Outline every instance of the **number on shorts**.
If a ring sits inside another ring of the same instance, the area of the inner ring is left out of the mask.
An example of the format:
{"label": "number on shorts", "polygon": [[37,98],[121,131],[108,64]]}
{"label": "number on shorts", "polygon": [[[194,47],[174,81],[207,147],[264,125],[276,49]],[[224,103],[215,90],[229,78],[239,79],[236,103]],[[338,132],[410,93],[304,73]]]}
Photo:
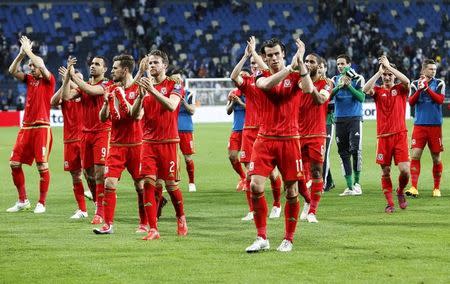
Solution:
{"label": "number on shorts", "polygon": [[170,161],[169,165],[170,163],[169,172],[171,172],[171,173],[175,172],[174,168],[175,166],[175,162],[174,161]]}
{"label": "number on shorts", "polygon": [[102,148],[101,149],[101,157],[104,158],[105,158],[107,153],[107,149],[104,147]]}
{"label": "number on shorts", "polygon": [[296,164],[296,168],[297,172],[299,172],[303,170],[302,160],[301,159],[297,159],[296,161],[295,159]]}

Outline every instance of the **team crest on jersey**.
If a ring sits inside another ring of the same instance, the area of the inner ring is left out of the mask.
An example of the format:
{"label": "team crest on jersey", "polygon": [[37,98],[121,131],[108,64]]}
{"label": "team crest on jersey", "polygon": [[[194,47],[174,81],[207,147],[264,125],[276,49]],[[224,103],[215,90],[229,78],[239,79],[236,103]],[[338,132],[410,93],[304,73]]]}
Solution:
{"label": "team crest on jersey", "polygon": [[77,97],[79,98],[75,98],[74,101],[78,103],[79,102],[81,102],[81,97]]}
{"label": "team crest on jersey", "polygon": [[396,96],[398,94],[397,91],[398,90],[392,90],[391,93],[392,96]]}
{"label": "team crest on jersey", "polygon": [[284,80],[284,87],[287,88],[291,86],[291,81],[289,79],[285,79],[287,80]]}
{"label": "team crest on jersey", "polygon": [[261,70],[258,70],[256,73],[255,77],[257,77],[263,74]]}
{"label": "team crest on jersey", "polygon": [[31,85],[35,87],[39,86],[40,82],[41,81],[35,80],[33,81],[31,81],[30,84]]}
{"label": "team crest on jersey", "polygon": [[161,92],[164,96],[165,95],[167,94],[167,90],[164,86],[161,90]]}
{"label": "team crest on jersey", "polygon": [[330,91],[331,89],[331,88],[327,83],[324,88],[326,91]]}
{"label": "team crest on jersey", "polygon": [[178,83],[174,85],[174,89],[177,90],[181,90],[181,84],[178,84]]}
{"label": "team crest on jersey", "polygon": [[129,99],[135,99],[136,97],[136,93],[134,92],[130,92],[128,95]]}

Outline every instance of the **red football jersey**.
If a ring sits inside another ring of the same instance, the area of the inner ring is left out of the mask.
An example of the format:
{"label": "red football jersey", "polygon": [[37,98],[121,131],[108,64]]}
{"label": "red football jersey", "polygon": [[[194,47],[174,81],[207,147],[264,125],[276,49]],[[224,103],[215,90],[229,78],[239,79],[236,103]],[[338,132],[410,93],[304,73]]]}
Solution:
{"label": "red football jersey", "polygon": [[63,136],[64,142],[70,142],[77,141],[81,139],[82,122],[82,109],[81,98],[79,97],[68,101],[62,100],[61,108],[64,120],[63,132]]}
{"label": "red football jersey", "polygon": [[[144,111],[143,124],[144,133],[143,140],[159,142],[179,142],[178,131],[178,122],[179,104],[177,109],[172,112],[167,109],[151,94],[147,94],[143,99],[143,107]],[[184,95],[184,90],[181,84],[179,84],[168,78],[154,86],[158,91],[166,97],[168,98],[172,95],[177,95],[182,99]]]}
{"label": "red football jersey", "polygon": [[243,83],[239,86],[236,87],[245,95],[246,99],[246,112],[244,124],[244,128],[254,128],[259,127],[260,123],[260,118],[258,113],[259,105],[261,98],[259,97],[264,96],[261,90],[256,87],[255,80],[255,76],[243,76]]}
{"label": "red football jersey", "polygon": [[42,125],[50,125],[50,100],[54,93],[55,89],[55,77],[51,73],[49,81],[43,78],[37,79],[30,74],[26,74],[24,80],[27,86],[27,95],[25,105],[24,115],[23,120],[23,126]]}
{"label": "red football jersey", "polygon": [[[259,114],[262,118],[259,133],[268,136],[298,136],[298,122],[299,94],[297,91],[299,90],[298,83],[300,79],[300,74],[296,72],[290,74],[276,86],[264,94],[261,98],[260,110]],[[268,77],[271,75],[269,71],[262,71],[257,77],[257,79],[261,77]]]}
{"label": "red football jersey", "polygon": [[[83,109],[83,132],[96,132],[103,131],[107,130],[111,128],[111,122],[109,119],[104,123],[100,122],[99,113],[101,109],[104,102],[104,98],[103,95],[89,95],[81,90],[80,92],[82,101]],[[94,85],[102,85],[105,89],[112,84],[112,81],[101,81]]]}
{"label": "red football jersey", "polygon": [[[141,120],[137,120],[130,117],[126,117],[119,120],[112,120],[111,137],[111,145],[116,144],[121,144],[119,145],[128,144],[138,144],[142,142],[142,138],[143,134]],[[138,84],[134,84],[124,90],[126,100],[132,105],[138,95]]]}
{"label": "red football jersey", "polygon": [[[299,121],[299,132],[300,136],[305,137],[313,137],[317,136],[322,137],[326,137],[326,118],[329,99],[324,103],[320,105],[315,102],[313,98],[312,94],[306,94],[299,90],[300,94]],[[315,81],[314,85],[318,92],[319,92],[323,89],[331,93],[331,86],[327,85],[327,81],[323,79]]]}
{"label": "red football jersey", "polygon": [[401,132],[407,131],[405,119],[406,106],[409,90],[402,84],[397,84],[390,89],[386,89],[379,86],[374,86],[374,99],[376,104],[377,122],[377,136],[385,136]]}

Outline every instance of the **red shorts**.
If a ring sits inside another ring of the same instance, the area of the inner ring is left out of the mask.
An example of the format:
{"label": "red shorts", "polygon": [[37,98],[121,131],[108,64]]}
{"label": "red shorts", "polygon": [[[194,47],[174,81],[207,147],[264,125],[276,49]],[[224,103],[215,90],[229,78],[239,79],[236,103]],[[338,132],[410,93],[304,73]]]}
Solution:
{"label": "red shorts", "polygon": [[245,163],[249,163],[251,158],[253,146],[258,134],[259,130],[258,128],[244,128],[243,132],[242,133],[242,142],[240,156],[240,162]]}
{"label": "red shorts", "polygon": [[81,147],[81,142],[79,141],[74,141],[72,142],[64,143],[64,171],[71,171],[80,170],[81,168],[81,153],[80,155]]}
{"label": "red shorts", "polygon": [[109,148],[108,155],[106,160],[105,169],[105,177],[111,177],[120,179],[121,175],[125,168],[126,168],[134,180],[141,178],[140,177],[140,171],[139,169],[140,165],[140,161],[141,151],[142,145],[135,145],[133,146],[112,146]]}
{"label": "red shorts", "polygon": [[195,148],[194,141],[193,132],[188,131],[190,132],[185,131],[187,132],[179,132],[180,144],[180,148],[183,155],[190,155],[195,154]]}
{"label": "red shorts", "polygon": [[155,176],[159,179],[179,181],[179,166],[177,150],[178,143],[148,143],[144,142],[142,146],[141,156],[140,171],[140,176]]}
{"label": "red shorts", "polygon": [[442,138],[442,126],[426,126],[414,125],[413,130],[411,144],[411,148],[418,148],[423,149],[427,143],[429,148],[432,153],[438,153],[444,151],[443,143]]}
{"label": "red shorts", "polygon": [[395,165],[402,162],[409,162],[409,154],[407,138],[407,132],[401,132],[389,136],[381,137],[377,138],[376,163],[382,165],[390,166],[393,157]]}
{"label": "red shorts", "polygon": [[308,162],[323,163],[324,161],[325,148],[326,138],[324,137],[306,137],[300,139],[301,149],[301,156],[304,163]]}
{"label": "red shorts", "polygon": [[233,151],[238,151],[241,149],[242,139],[242,131],[232,131],[232,132],[229,138],[228,149],[228,150]]}
{"label": "red shorts", "polygon": [[249,175],[258,175],[266,177],[271,173],[273,169],[277,166],[284,181],[294,181],[303,179],[303,167],[301,158],[300,145],[299,139],[270,139],[261,137],[257,137],[253,149],[251,160],[249,167]]}
{"label": "red shorts", "polygon": [[19,130],[16,141],[11,156],[10,161],[20,162],[25,164],[32,165],[34,160],[38,163],[47,163],[49,155],[51,151],[52,145],[52,134],[50,126],[36,126],[34,127],[24,127]]}
{"label": "red shorts", "polygon": [[83,169],[87,169],[91,167],[95,164],[100,165],[104,165],[106,160],[109,144],[110,131],[103,131],[101,132],[84,132],[82,136],[81,143],[81,157],[82,165]]}

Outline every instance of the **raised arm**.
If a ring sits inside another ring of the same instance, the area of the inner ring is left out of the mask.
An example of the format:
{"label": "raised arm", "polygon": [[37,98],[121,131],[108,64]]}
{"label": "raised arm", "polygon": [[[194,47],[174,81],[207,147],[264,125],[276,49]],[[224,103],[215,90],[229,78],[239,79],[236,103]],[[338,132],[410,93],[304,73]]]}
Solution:
{"label": "raised arm", "polygon": [[25,73],[21,72],[19,68],[21,63],[25,57],[27,55],[26,54],[21,46],[20,51],[14,60],[9,67],[9,73],[16,78],[21,81],[24,81],[25,79]]}
{"label": "raised arm", "polygon": [[144,77],[145,78],[141,78],[140,82],[148,92],[152,95],[168,110],[172,112],[176,110],[180,102],[181,98],[181,97],[175,94],[170,94],[169,98],[165,96],[161,93],[155,88],[154,87],[152,82],[150,78]]}
{"label": "raised arm", "polygon": [[249,40],[247,43],[250,47],[251,56],[253,57],[260,70],[267,70],[269,69],[267,65],[259,54],[257,53],[256,48],[256,40],[254,36],[251,36]]}
{"label": "raised arm", "polygon": [[67,63],[67,68],[63,67],[60,67],[58,71],[60,75],[64,78],[63,83],[64,88],[62,87],[61,86],[62,91],[61,96],[62,94],[62,100],[63,100],[67,101],[80,96],[80,95],[77,89],[72,86],[73,82],[70,75],[70,74],[73,69],[74,77],[75,77],[79,78],[77,79],[82,79],[74,73],[74,66],[76,63],[76,58],[72,57],[69,57]]}
{"label": "raised arm", "polygon": [[192,115],[195,113],[195,106],[194,104],[190,104],[184,99],[182,99],[181,102],[189,114]]}
{"label": "raised arm", "polygon": [[138,92],[139,94],[131,108],[131,115],[134,119],[138,119],[141,117],[142,117],[143,110],[142,106],[142,102],[146,93],[146,92],[143,86],[139,83],[138,82],[139,87]]}
{"label": "raised arm", "polygon": [[242,68],[249,57],[251,56],[249,44],[248,43],[243,56],[239,62],[237,63],[232,72],[230,76],[231,80],[233,80],[237,86],[241,86],[243,83],[243,79],[241,75],[240,77],[240,73],[242,69]]}
{"label": "raised arm", "polygon": [[104,102],[101,109],[99,113],[99,118],[102,123],[106,122],[110,115],[110,113],[108,101],[108,96],[109,94],[105,92],[104,97]]}
{"label": "raised arm", "polygon": [[22,47],[23,50],[30,59],[34,66],[40,70],[43,76],[46,80],[50,80],[51,74],[46,67],[42,58],[36,55],[32,52],[32,41],[25,36],[22,36],[20,40]]}
{"label": "raised arm", "polygon": [[133,79],[132,84],[133,84],[138,81],[144,76],[146,71],[148,70],[149,56],[147,55],[143,58],[142,58],[140,63],[139,64],[139,68],[136,74]]}
{"label": "raised arm", "polygon": [[410,80],[401,72],[392,66],[390,64],[386,56],[381,56],[379,60],[379,61],[386,70],[388,70],[393,73],[396,78],[408,89],[410,88]]}
{"label": "raised arm", "polygon": [[300,73],[301,78],[302,78],[299,82],[299,86],[305,94],[306,93],[313,93],[313,92],[315,88],[306,65],[304,62],[304,58],[305,50],[306,50],[304,42],[302,41],[298,38],[297,40],[296,38],[297,52],[296,54],[297,58],[297,63]]}
{"label": "raised arm", "polygon": [[72,80],[80,89],[82,91],[89,95],[95,96],[104,95],[105,90],[104,90],[103,86],[99,85],[91,85],[87,83],[82,79],[75,74],[75,69],[70,67],[69,72],[70,76]]}
{"label": "raised arm", "polygon": [[381,65],[380,64],[379,69],[367,82],[364,86],[362,90],[364,93],[370,96],[374,96],[375,92],[374,93],[374,88],[376,83],[381,76],[383,71],[383,65]]}

